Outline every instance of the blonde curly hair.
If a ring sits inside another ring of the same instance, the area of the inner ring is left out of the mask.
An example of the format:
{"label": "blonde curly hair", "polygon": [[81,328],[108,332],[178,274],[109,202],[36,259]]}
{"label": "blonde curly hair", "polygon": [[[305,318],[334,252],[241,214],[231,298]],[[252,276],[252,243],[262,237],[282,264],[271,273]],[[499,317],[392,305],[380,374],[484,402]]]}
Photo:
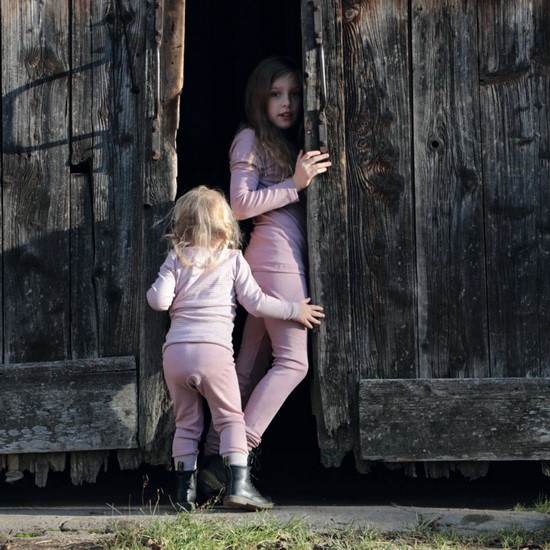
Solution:
{"label": "blonde curly hair", "polygon": [[186,247],[202,247],[210,250],[210,256],[206,263],[206,267],[212,267],[216,265],[219,252],[227,248],[239,248],[241,243],[241,232],[237,221],[224,195],[221,191],[201,185],[190,190],[177,200],[171,214],[171,230],[166,236],[183,265],[193,265],[185,256],[183,252]]}

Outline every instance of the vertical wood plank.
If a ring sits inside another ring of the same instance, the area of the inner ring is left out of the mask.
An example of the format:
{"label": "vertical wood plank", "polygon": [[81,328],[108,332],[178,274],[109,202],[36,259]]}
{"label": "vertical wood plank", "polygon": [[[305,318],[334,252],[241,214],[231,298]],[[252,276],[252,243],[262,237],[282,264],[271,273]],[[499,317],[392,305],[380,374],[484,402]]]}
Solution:
{"label": "vertical wood plank", "polygon": [[94,123],[96,116],[94,112],[94,98],[97,92],[94,88],[93,69],[105,64],[106,52],[100,47],[102,42],[98,44],[94,36],[98,29],[105,28],[98,17],[101,13],[101,3],[93,0],[71,0],[71,29],[70,33],[71,43],[71,103],[69,107],[71,119],[70,132],[70,141],[71,167],[78,173],[83,173],[93,157],[94,151]]}
{"label": "vertical wood plank", "polygon": [[3,2],[1,27],[3,147],[2,154],[3,180],[4,322],[5,364],[27,361],[63,359],[69,356],[69,325],[70,313],[69,288],[69,183],[67,130],[68,126],[68,44],[69,16],[67,3],[41,2],[24,0]]}
{"label": "vertical wood plank", "polygon": [[70,117],[71,209],[71,293],[72,297],[71,324],[71,340],[72,358],[99,357],[98,315],[96,305],[97,298],[94,283],[94,222],[92,198],[93,192],[94,120],[94,98],[96,94],[94,87],[94,65],[101,65],[105,55],[100,48],[94,48],[93,33],[99,22],[93,18],[91,1],[71,1],[71,103],[69,107]]}
{"label": "vertical wood plank", "polygon": [[535,152],[535,168],[536,184],[539,195],[538,204],[539,204],[537,224],[539,239],[539,249],[537,283],[537,287],[539,314],[539,331],[541,376],[550,376],[550,338],[547,337],[550,326],[550,286],[548,282],[548,275],[550,271],[550,3],[545,0],[534,0],[534,43],[532,55],[536,85],[534,103],[534,112],[537,148]]}
{"label": "vertical wood plank", "polygon": [[537,222],[540,196],[534,168],[538,163],[538,145],[535,138],[538,127],[534,115],[535,81],[530,57],[533,47],[533,1],[525,0],[509,3],[490,0],[478,4],[479,32],[479,57],[481,88],[481,121],[483,144],[483,164],[485,197],[487,264],[487,288],[489,303],[490,362],[491,376],[535,376],[540,374],[537,279],[538,249]]}
{"label": "vertical wood plank", "polygon": [[140,218],[141,212],[139,205],[141,201],[140,168],[144,156],[139,147],[139,137],[145,130],[140,110],[143,87],[145,48],[145,14],[147,6],[139,0],[116,1],[100,0],[91,3],[92,53],[95,57],[92,69],[93,89],[92,97],[93,155],[93,182],[94,248],[95,252],[94,281],[97,294],[97,307],[99,322],[99,356],[135,355],[139,345],[140,264],[141,248]]}
{"label": "vertical wood plank", "polygon": [[91,173],[72,173],[70,187],[71,209],[71,229],[70,233],[71,265],[71,359],[99,357],[98,313],[96,306],[96,294],[93,282],[94,272],[94,250],[93,246],[94,224],[92,208]]}
{"label": "vertical wood plank", "polygon": [[180,96],[183,85],[183,74],[185,3],[180,0],[162,0],[147,14],[147,27],[145,93],[143,99],[144,122],[146,130],[142,134],[143,161],[141,166],[142,202],[140,206],[143,212],[141,230],[144,253],[141,260],[140,353],[140,443],[142,448],[149,452],[148,461],[152,463],[164,463],[169,461],[171,441],[174,427],[170,400],[165,387],[162,369],[162,346],[168,325],[167,315],[154,312],[145,301],[145,293],[154,280],[167,250],[162,236],[166,229],[166,216],[173,203],[176,192],[177,160],[175,145],[179,119]]}
{"label": "vertical wood plank", "polygon": [[360,367],[362,378],[407,378],[415,376],[417,360],[416,339],[416,308],[414,286],[415,271],[413,206],[414,192],[410,161],[411,139],[408,26],[408,3],[404,0],[380,1],[365,3],[346,3],[344,32],[346,111],[346,142],[349,155],[348,162],[350,243],[350,263],[352,302],[352,325],[357,336],[354,340],[354,358]]}
{"label": "vertical wood plank", "polygon": [[303,59],[305,82],[304,111],[305,117],[306,150],[329,149],[332,165],[328,172],[317,177],[307,193],[310,291],[314,302],[324,305],[327,321],[312,333],[312,365],[314,377],[314,394],[313,407],[317,420],[322,462],[326,465],[338,465],[347,451],[352,448],[353,430],[351,426],[354,409],[351,403],[354,394],[349,375],[351,371],[351,328],[349,278],[345,130],[343,89],[341,84],[343,76],[342,21],[342,9],[340,0],[304,0],[302,4]]}
{"label": "vertical wood plank", "polygon": [[[2,249],[1,253],[3,256],[5,252],[4,241],[4,225],[3,202],[3,183],[0,187],[0,243],[2,243]],[[4,335],[4,293],[3,290],[0,294],[0,330],[2,335]],[[0,46],[0,78],[3,79],[5,72],[5,62],[2,49]],[[0,340],[0,364],[5,364],[4,351],[4,336]],[[0,154],[0,181],[4,182],[4,159],[3,154]],[[4,271],[3,266],[0,269],[0,288],[4,289]],[[0,21],[4,21],[3,14],[3,8],[0,3]],[[0,468],[3,468],[2,463],[2,458],[0,455]],[[4,104],[2,100],[2,110],[3,112]],[[2,27],[0,23],[0,34],[2,30]],[[2,88],[2,98],[3,96],[3,86]],[[4,144],[2,140],[2,149]]]}
{"label": "vertical wood plank", "polygon": [[[477,16],[475,3],[465,0],[424,0],[413,3],[412,24],[412,65],[413,69],[414,163],[416,190],[417,277],[418,283],[419,377],[476,377],[488,375],[487,325],[484,254],[483,199],[480,152],[479,98],[475,85],[478,73],[477,50]],[[479,24],[483,34],[490,25],[489,21]]]}

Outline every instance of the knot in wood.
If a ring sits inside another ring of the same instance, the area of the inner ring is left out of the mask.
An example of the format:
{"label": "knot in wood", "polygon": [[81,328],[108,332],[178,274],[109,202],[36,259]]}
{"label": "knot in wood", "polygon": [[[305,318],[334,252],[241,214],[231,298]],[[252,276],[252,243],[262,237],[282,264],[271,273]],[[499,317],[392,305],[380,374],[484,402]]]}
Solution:
{"label": "knot in wood", "polygon": [[431,152],[439,154],[442,154],[444,150],[444,142],[442,138],[438,136],[430,136],[428,139],[428,148]]}
{"label": "knot in wood", "polygon": [[467,194],[471,194],[475,192],[475,191],[479,186],[479,179],[475,170],[469,169],[464,169],[462,172],[462,185]]}
{"label": "knot in wood", "polygon": [[346,22],[350,23],[354,21],[358,16],[359,12],[359,10],[354,7],[354,8],[347,9],[344,14]]}
{"label": "knot in wood", "polygon": [[381,173],[370,174],[367,180],[367,188],[378,201],[382,204],[389,207],[397,207],[399,204],[399,200],[404,188],[404,178],[398,174],[390,172],[383,172]]}
{"label": "knot in wood", "polygon": [[344,2],[343,8],[344,16],[346,22],[351,23],[355,21],[359,17],[360,13],[360,4],[355,1],[348,0]]}
{"label": "knot in wood", "polygon": [[28,50],[24,56],[24,61],[33,78],[38,79],[50,76],[51,77],[58,77],[67,76],[67,70],[64,64],[54,51],[47,47],[35,47]]}

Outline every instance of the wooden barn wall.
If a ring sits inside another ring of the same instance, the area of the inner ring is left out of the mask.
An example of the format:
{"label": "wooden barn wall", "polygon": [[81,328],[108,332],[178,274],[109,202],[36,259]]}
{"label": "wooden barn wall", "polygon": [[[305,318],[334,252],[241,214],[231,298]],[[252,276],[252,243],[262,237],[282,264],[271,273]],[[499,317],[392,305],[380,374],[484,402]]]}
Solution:
{"label": "wooden barn wall", "polygon": [[[351,364],[351,338],[352,334],[349,273],[346,171],[346,147],[343,116],[344,110],[344,96],[342,87],[327,86],[329,82],[341,82],[343,78],[343,65],[341,41],[342,31],[337,2],[325,2],[321,11],[321,5],[304,2],[302,6],[302,16],[304,48],[304,71],[307,81],[305,103],[306,107],[305,120],[306,148],[328,147],[332,157],[330,176],[322,194],[313,186],[308,191],[309,210],[308,237],[311,248],[316,250],[316,254],[310,255],[310,273],[323,273],[324,277],[312,277],[310,281],[312,293],[323,300],[326,314],[340,330],[332,330],[328,324],[321,324],[318,330],[312,332],[315,387],[313,399],[313,408],[321,429],[319,433],[333,432],[349,418],[349,409],[356,404],[351,386],[353,382],[348,375]],[[325,440],[325,445],[349,446],[351,442],[340,442],[338,437]],[[339,44],[328,58],[324,56],[323,44]],[[335,21],[335,25],[326,25],[326,20]],[[323,118],[318,117],[322,106]],[[344,436],[349,438],[352,432],[347,432]],[[335,248],[340,254],[334,255]]]}
{"label": "wooden barn wall", "polygon": [[[550,8],[546,0],[524,0],[517,2],[454,0],[385,1],[315,0],[303,2],[311,16],[323,19],[323,35],[337,37],[328,42],[320,35],[303,49],[309,89],[306,102],[316,101],[322,113],[343,93],[328,132],[345,134],[345,171],[329,172],[308,192],[312,264],[318,254],[323,267],[311,273],[316,301],[328,305],[343,292],[342,304],[351,306],[352,340],[347,340],[345,323],[329,323],[318,333],[317,351],[330,348],[333,357],[346,356],[346,360],[317,366],[316,393],[323,401],[316,409],[323,464],[338,465],[347,452],[354,451],[360,468],[366,468],[358,441],[357,382],[370,379],[538,377],[550,374],[548,334],[550,309],[547,275],[549,267],[550,160],[548,106],[550,79]],[[347,201],[347,224],[337,223],[344,228],[348,245],[331,250],[350,273],[328,269],[321,242],[333,232],[321,210],[339,195]],[[328,101],[323,105],[322,80],[306,64],[319,48],[323,42]],[[348,381],[347,395],[322,390],[323,385],[342,376]],[[328,143],[336,163],[341,157],[341,149]],[[310,136],[312,146],[320,141],[319,136]],[[338,76],[343,71],[343,91]]]}
{"label": "wooden barn wall", "polygon": [[[535,130],[538,137],[536,172],[536,178],[538,190],[537,219],[537,232],[539,236],[538,247],[539,253],[537,271],[538,303],[538,312],[540,327],[550,327],[550,286],[548,282],[548,273],[550,273],[550,133],[550,108],[548,104],[550,93],[550,4],[541,0],[534,5],[535,24],[533,46],[533,68],[535,76],[535,88],[537,100],[535,104]],[[541,329],[540,344],[540,375],[550,377],[550,339],[545,331]]]}
{"label": "wooden barn wall", "polygon": [[[183,68],[184,2],[172,0],[158,2],[95,0],[8,0],[1,3],[2,159],[2,363],[0,373],[16,373],[20,365],[46,361],[41,376],[57,365],[58,369],[41,389],[41,402],[27,404],[48,410],[48,382],[53,393],[66,382],[61,374],[66,365],[77,365],[79,359],[98,359],[87,363],[86,379],[95,368],[96,376],[116,380],[121,357],[133,358],[123,368],[133,368],[133,438],[125,445],[112,447],[107,433],[93,450],[82,448],[62,437],[56,453],[26,454],[24,450],[0,454],[0,468],[8,468],[8,479],[16,479],[24,469],[37,472],[37,482],[44,485],[49,467],[63,470],[66,453],[70,452],[71,473],[75,482],[93,480],[108,458],[105,449],[119,448],[119,461],[123,467],[135,466],[145,459],[154,464],[168,461],[170,407],[162,378],[160,353],[166,319],[145,307],[144,291],[154,278],[163,252],[161,243],[162,221],[174,196],[176,172],[175,143]],[[71,369],[72,384],[78,384],[78,369]],[[21,384],[32,384],[34,380],[21,377]],[[9,393],[1,398],[14,400],[18,396]],[[5,418],[0,429],[10,424]],[[66,428],[79,430],[78,424]]]}
{"label": "wooden barn wall", "polygon": [[488,364],[484,230],[479,103],[479,80],[477,64],[477,8],[474,2],[460,1],[442,3],[432,1],[422,3],[413,15],[411,23],[412,61],[413,158],[414,168],[416,242],[418,289],[417,293],[419,354],[417,372],[420,377],[473,377],[489,375]]}

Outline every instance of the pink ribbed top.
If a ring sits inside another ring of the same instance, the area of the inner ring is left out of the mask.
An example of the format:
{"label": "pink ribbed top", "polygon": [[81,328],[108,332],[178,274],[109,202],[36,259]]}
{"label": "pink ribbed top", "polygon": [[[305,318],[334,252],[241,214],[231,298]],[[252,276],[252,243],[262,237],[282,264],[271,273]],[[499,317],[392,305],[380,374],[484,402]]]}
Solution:
{"label": "pink ribbed top", "polygon": [[239,220],[253,218],[254,227],[245,256],[254,271],[265,271],[306,274],[307,250],[307,238],[305,200],[301,200],[298,192],[291,178],[281,179],[274,159],[262,153],[257,144],[255,133],[252,129],[246,128],[237,133],[232,145],[230,155],[230,168],[231,172],[230,195],[231,208]]}
{"label": "pink ribbed top", "polygon": [[256,316],[298,320],[299,313],[299,303],[285,301],[269,296],[262,292],[251,273],[250,267],[239,250],[226,249],[219,253],[219,262],[215,267],[203,268],[204,263],[211,251],[198,247],[185,248],[185,257],[198,265],[187,267],[182,264],[174,251],[170,252],[161,267],[157,278],[146,294],[148,302],[153,309],[161,311],[170,310],[171,324],[163,349],[173,343],[192,342],[215,343],[232,350],[232,335],[237,299],[248,312]]}

